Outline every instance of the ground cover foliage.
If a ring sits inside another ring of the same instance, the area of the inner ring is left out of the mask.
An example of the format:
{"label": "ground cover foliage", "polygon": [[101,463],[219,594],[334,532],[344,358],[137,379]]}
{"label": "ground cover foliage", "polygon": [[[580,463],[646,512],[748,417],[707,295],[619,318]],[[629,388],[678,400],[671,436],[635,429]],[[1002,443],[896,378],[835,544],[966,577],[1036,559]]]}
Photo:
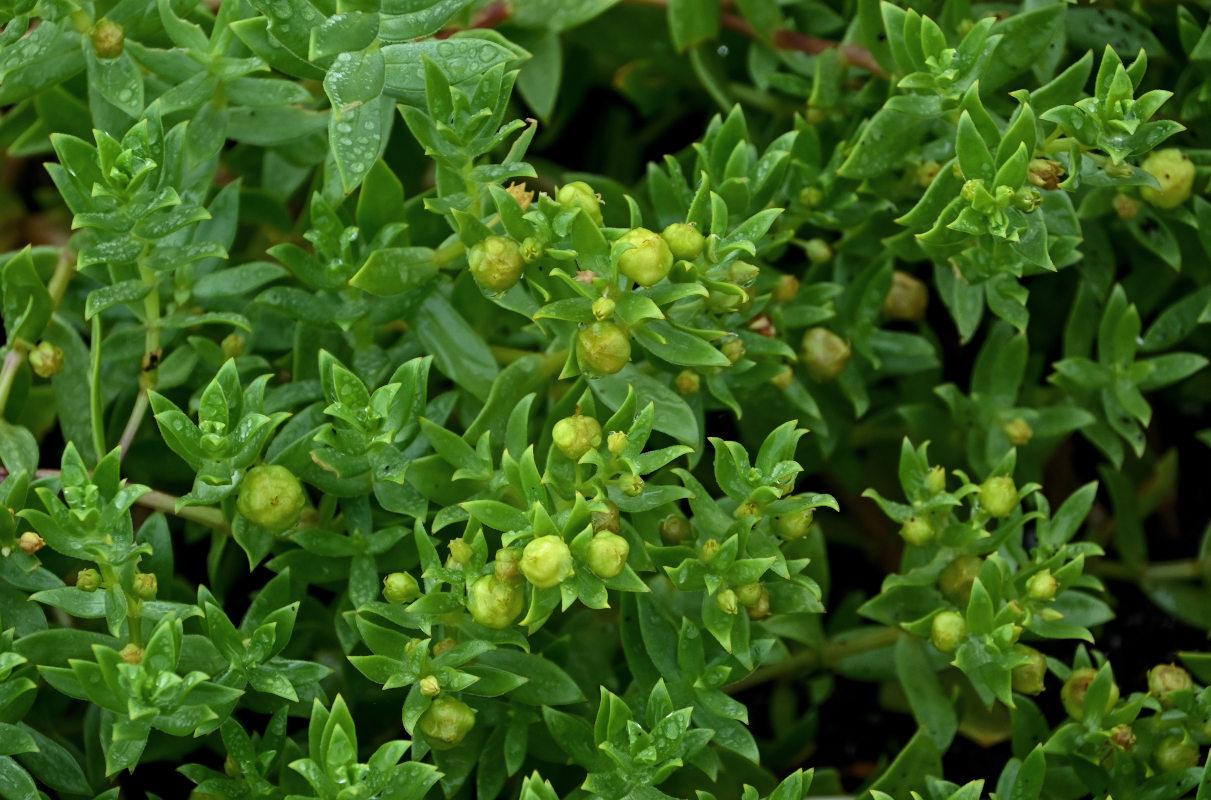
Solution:
{"label": "ground cover foliage", "polygon": [[810,795],[971,800],[1211,797],[1208,514],[1211,282],[1210,30],[1206,4],[830,0],[5,0],[0,33],[0,287],[5,335],[0,410],[0,798],[429,798],[799,800]]}

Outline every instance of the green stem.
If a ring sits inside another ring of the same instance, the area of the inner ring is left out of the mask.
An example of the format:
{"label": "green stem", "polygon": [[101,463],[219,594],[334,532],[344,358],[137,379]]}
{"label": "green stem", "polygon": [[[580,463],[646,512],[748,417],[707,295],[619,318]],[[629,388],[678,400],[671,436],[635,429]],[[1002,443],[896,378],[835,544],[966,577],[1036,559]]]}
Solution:
{"label": "green stem", "polygon": [[1086,563],[1086,571],[1092,574],[1110,579],[1134,582],[1158,582],[1180,580],[1189,580],[1201,578],[1211,573],[1211,560],[1200,558],[1192,558],[1152,564],[1131,565],[1120,562],[1096,560]]}
{"label": "green stem", "polygon": [[3,415],[17,372],[27,356],[29,349],[28,344],[20,340],[15,340],[11,345],[4,359],[3,365],[0,369],[0,415]]}
{"label": "green stem", "polygon": [[106,453],[105,443],[101,382],[101,354],[102,338],[101,317],[99,313],[92,318],[90,349],[90,412],[92,427],[93,445],[98,462]]}
{"label": "green stem", "polygon": [[177,510],[176,505],[177,497],[164,492],[153,490],[141,496],[137,502],[141,506],[199,523],[220,531],[229,532],[230,528],[220,508],[188,506]]}
{"label": "green stem", "polygon": [[773,680],[818,667],[831,667],[846,658],[894,644],[903,634],[900,629],[887,627],[856,634],[839,641],[830,642],[820,649],[809,649],[798,652],[779,662],[759,668],[741,680],[722,689],[729,694],[735,694],[752,687]]}
{"label": "green stem", "polygon": [[140,390],[119,442],[120,454],[124,457],[137,433],[142,420],[149,406],[149,392],[156,387],[158,372],[157,366],[161,344],[161,330],[159,324],[161,310],[158,283],[159,279],[156,273],[140,264],[140,274],[144,283],[151,286],[151,290],[144,299],[144,312],[146,328],[145,339],[144,371],[140,380]]}

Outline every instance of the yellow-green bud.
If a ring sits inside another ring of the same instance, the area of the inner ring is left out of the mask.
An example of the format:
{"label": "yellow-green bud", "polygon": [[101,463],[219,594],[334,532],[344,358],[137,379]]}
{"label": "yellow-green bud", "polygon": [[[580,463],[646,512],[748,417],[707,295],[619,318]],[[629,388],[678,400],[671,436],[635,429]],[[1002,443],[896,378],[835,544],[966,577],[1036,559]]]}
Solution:
{"label": "yellow-green bud", "polygon": [[609,321],[596,321],[577,331],[576,351],[578,363],[586,373],[598,375],[608,375],[617,373],[630,362],[631,348],[628,334],[617,324]]}
{"label": "yellow-green bud", "polygon": [[1024,694],[1036,695],[1044,691],[1044,682],[1047,671],[1047,665],[1045,656],[1035,649],[1024,646],[1019,646],[1019,650],[1030,659],[1027,663],[1014,667],[1011,673],[1012,688],[1016,692]]}
{"label": "yellow-green bud", "polygon": [[545,246],[541,240],[535,237],[526,237],[522,242],[520,246],[520,252],[525,263],[532,263],[542,257],[545,250]]}
{"label": "yellow-green bud", "polygon": [[1055,598],[1058,588],[1058,582],[1051,573],[1050,569],[1045,569],[1033,575],[1027,580],[1026,587],[1028,597],[1039,602],[1049,602]]}
{"label": "yellow-green bud", "polygon": [[743,340],[738,336],[732,336],[725,338],[720,347],[720,351],[730,362],[734,364],[742,359],[746,353],[746,349]]}
{"label": "yellow-green bud", "polygon": [[765,587],[759,582],[748,583],[735,588],[737,598],[742,605],[747,606],[754,606],[760,599]]}
{"label": "yellow-green bud", "polygon": [[1185,669],[1174,664],[1162,664],[1154,666],[1147,674],[1148,692],[1157,697],[1166,708],[1173,707],[1172,692],[1188,690],[1192,689],[1194,685],[1190,673]]}
{"label": "yellow-green bud", "polygon": [[1012,477],[1006,475],[991,477],[981,485],[978,495],[980,507],[993,518],[1004,518],[1010,516],[1018,504],[1018,496],[1017,489]]}
{"label": "yellow-green bud", "polygon": [[984,559],[970,554],[961,554],[949,563],[939,577],[938,588],[947,600],[959,607],[965,607],[969,601],[974,581],[980,573]]}
{"label": "yellow-green bud", "polygon": [[439,681],[434,675],[428,675],[421,679],[419,683],[419,688],[422,695],[430,697],[434,697],[440,694],[441,690],[441,686]]}
{"label": "yellow-green bud", "polygon": [[521,556],[521,549],[513,547],[508,547],[497,551],[494,563],[494,574],[498,581],[511,582],[518,578],[520,574],[519,563]]}
{"label": "yellow-green bud", "polygon": [[673,264],[673,254],[665,240],[653,232],[645,228],[635,228],[624,234],[618,241],[632,246],[620,254],[618,262],[619,272],[644,287],[652,286],[667,276]]}
{"label": "yellow-green bud", "polygon": [[902,526],[899,532],[901,537],[909,544],[915,546],[924,546],[934,539],[935,533],[933,526],[927,518],[914,516],[908,519]]}
{"label": "yellow-green bud", "polygon": [[1115,726],[1111,729],[1109,739],[1113,746],[1121,750],[1130,751],[1136,747],[1137,740],[1132,728],[1129,724],[1124,723]]}
{"label": "yellow-green bud", "polygon": [[387,575],[384,579],[384,586],[382,593],[385,600],[392,605],[399,605],[411,602],[420,596],[420,589],[417,579],[407,572],[394,572]]}
{"label": "yellow-green bud", "polygon": [[28,357],[31,367],[35,374],[42,378],[50,378],[63,370],[63,350],[49,341],[42,341],[28,353]]}
{"label": "yellow-green bud", "polygon": [[926,188],[931,185],[933,181],[940,172],[941,166],[938,162],[931,160],[927,160],[917,165],[915,171],[914,178],[919,187]]}
{"label": "yellow-green bud", "polygon": [[122,26],[104,17],[95,24],[91,37],[94,51],[99,58],[106,59],[114,59],[122,55],[124,48],[124,30]]}
{"label": "yellow-green bud", "polygon": [[243,336],[237,333],[231,333],[221,341],[220,346],[225,358],[229,359],[233,358],[237,358],[243,355],[245,351],[245,340]]}
{"label": "yellow-green bud", "polygon": [[1140,210],[1140,203],[1134,198],[1128,195],[1122,194],[1117,194],[1113,201],[1113,206],[1116,213],[1121,220],[1130,220],[1135,218],[1138,214]]}
{"label": "yellow-green bud", "polygon": [[600,226],[603,222],[603,218],[600,206],[601,201],[590,185],[582,181],[576,181],[560,187],[556,194],[556,201],[565,209],[580,208],[595,224]]}
{"label": "yellow-green bud", "polygon": [[462,701],[448,695],[439,695],[431,701],[430,707],[421,715],[417,727],[434,750],[446,750],[457,746],[465,737],[475,724],[475,711]]}
{"label": "yellow-green bud", "polygon": [[739,609],[737,595],[732,589],[725,589],[718,594],[716,599],[719,607],[724,613],[735,615]]}
{"label": "yellow-green bud", "polygon": [[592,309],[594,317],[598,320],[607,320],[613,317],[617,305],[613,299],[606,297],[599,297],[593,302]]}
{"label": "yellow-green bud", "polygon": [[928,304],[928,290],[923,282],[905,271],[895,270],[892,277],[892,284],[882,306],[882,313],[887,319],[910,321],[918,321],[924,317]]}
{"label": "yellow-green bud", "polygon": [[450,557],[453,561],[460,566],[464,566],[471,561],[474,555],[474,551],[468,543],[460,537],[451,540],[448,545]]}
{"label": "yellow-green bud", "polygon": [[[454,647],[459,643],[451,637],[447,637],[432,646],[432,655],[436,658]],[[417,639],[412,639],[405,649],[405,654],[411,656],[411,651],[409,648],[421,642]]]}
{"label": "yellow-green bud", "polygon": [[775,515],[772,520],[773,529],[776,534],[787,540],[792,540],[800,538],[806,535],[810,529],[814,518],[814,508],[803,508],[784,514]]}
{"label": "yellow-green bud", "polygon": [[590,569],[598,576],[605,579],[613,578],[622,572],[626,564],[630,549],[629,543],[623,536],[607,531],[601,531],[594,536],[589,545],[587,560]]}
{"label": "yellow-green bud", "polygon": [[156,596],[158,587],[157,576],[153,573],[136,573],[133,578],[133,592],[139,599],[147,601],[154,600]]}
{"label": "yellow-green bud", "polygon": [[1199,761],[1199,750],[1182,735],[1176,734],[1163,739],[1157,746],[1152,758],[1157,770],[1163,773],[1187,769],[1196,766]]}
{"label": "yellow-green bud", "polygon": [[1057,189],[1064,174],[1062,166],[1056,161],[1040,158],[1035,158],[1028,163],[1028,181],[1035,186],[1042,189],[1053,190]]}
{"label": "yellow-green bud", "polygon": [[794,375],[792,368],[784,364],[779,371],[770,379],[770,383],[774,386],[784,391],[790,388],[793,381]]}
{"label": "yellow-green bud", "polygon": [[938,650],[944,653],[953,653],[961,642],[967,635],[967,625],[963,616],[957,612],[951,611],[942,611],[935,615],[931,624],[931,641]]}
{"label": "yellow-green bud", "polygon": [[718,554],[721,546],[719,542],[714,538],[709,538],[702,546],[700,550],[700,558],[705,564],[710,564]]}
{"label": "yellow-green bud", "polygon": [[[1078,722],[1084,719],[1084,701],[1090,687],[1097,675],[1097,670],[1090,668],[1075,669],[1061,689],[1061,701],[1068,715]],[[1119,698],[1119,690],[1118,685],[1112,682],[1105,707],[1105,712],[1109,713],[1117,703]]]}
{"label": "yellow-green bud", "polygon": [[823,191],[817,187],[809,186],[801,190],[798,197],[799,202],[803,205],[809,208],[813,208],[819,205],[823,200]]}
{"label": "yellow-green bud", "polygon": [[619,507],[614,503],[610,501],[605,501],[608,510],[601,512],[593,511],[590,519],[594,532],[607,531],[614,533],[620,533],[620,514]]}
{"label": "yellow-green bud", "polygon": [[806,332],[802,341],[802,356],[809,375],[816,381],[825,382],[835,379],[845,369],[851,354],[850,344],[825,327],[813,327]]}
{"label": "yellow-green bud", "polygon": [[1143,170],[1153,175],[1161,186],[1158,190],[1148,186],[1141,187],[1140,194],[1144,200],[1157,208],[1172,209],[1184,203],[1191,195],[1195,174],[1195,165],[1178,148],[1167,148],[1150,153],[1142,165]]}
{"label": "yellow-green bud", "polygon": [[525,598],[524,586],[516,581],[501,580],[495,574],[478,578],[469,588],[467,600],[467,608],[473,620],[483,626],[499,630],[510,627],[520,615],[523,609]]}
{"label": "yellow-green bud", "polygon": [[811,263],[816,265],[824,263],[831,259],[833,252],[831,247],[824,239],[818,238],[814,238],[807,241],[804,245],[804,249],[807,256]]}
{"label": "yellow-green bud", "polygon": [[728,268],[728,277],[729,281],[741,287],[747,287],[752,285],[760,275],[760,268],[755,265],[741,261],[736,261]]}
{"label": "yellow-green bud", "polygon": [[618,479],[618,484],[623,493],[630,497],[638,497],[644,490],[645,482],[640,476],[631,474],[621,475]]}
{"label": "yellow-green bud", "polygon": [[738,506],[732,514],[737,519],[746,519],[752,517],[759,517],[763,514],[760,505],[751,501],[745,501]]}
{"label": "yellow-green bud", "polygon": [[526,545],[520,563],[521,570],[529,582],[539,588],[551,588],[558,585],[573,574],[574,566],[571,551],[567,544],[557,535],[546,535],[534,539]]}
{"label": "yellow-green bud", "polygon": [[573,461],[577,461],[591,450],[597,449],[602,444],[603,432],[600,423],[593,417],[579,414],[561,419],[554,425],[552,432],[553,442],[563,455]]}
{"label": "yellow-green bud", "polygon": [[798,293],[800,286],[800,282],[794,275],[783,275],[780,277],[779,282],[772,291],[771,296],[774,301],[780,303],[787,303],[792,301]]}
{"label": "yellow-green bud", "polygon": [[931,495],[936,495],[944,491],[946,487],[946,473],[944,468],[940,466],[934,466],[926,475],[924,481],[924,487],[927,493]]}
{"label": "yellow-green bud", "polygon": [[102,586],[102,579],[97,570],[89,568],[79,570],[77,574],[76,581],[76,587],[81,590],[87,592],[95,592]]}
{"label": "yellow-green bud", "polygon": [[661,235],[676,259],[691,261],[697,258],[702,252],[706,238],[694,225],[687,223],[674,223],[665,228]]}
{"label": "yellow-green bud", "polygon": [[770,596],[769,591],[763,588],[760,593],[757,602],[747,607],[747,612],[750,618],[754,620],[762,619],[770,614]]}
{"label": "yellow-green bud", "polygon": [[523,272],[525,263],[519,244],[510,238],[502,236],[490,236],[470,247],[468,254],[468,262],[473,278],[484,289],[491,292],[500,293],[507,291],[517,284]]}
{"label": "yellow-green bud", "polygon": [[275,534],[284,532],[296,524],[306,503],[306,497],[300,482],[291,471],[281,465],[268,465],[251,468],[241,482],[237,503],[238,512],[251,522],[264,528]]}
{"label": "yellow-green bud", "polygon": [[607,445],[609,452],[616,457],[625,453],[629,445],[629,437],[625,432],[619,431],[615,431],[608,436]]}
{"label": "yellow-green bud", "polygon": [[678,393],[684,396],[688,396],[697,393],[700,389],[700,377],[698,373],[690,369],[684,369],[676,376],[675,385]]}
{"label": "yellow-green bud", "polygon": [[132,643],[128,643],[119,651],[119,655],[125,663],[133,665],[138,665],[142,663],[144,652],[142,648]]}
{"label": "yellow-green bud", "polygon": [[691,537],[692,531],[689,521],[680,514],[673,514],[664,518],[660,523],[659,530],[662,541],[667,545],[675,545],[683,543]]}
{"label": "yellow-green bud", "polygon": [[1015,194],[1013,198],[1013,205],[1017,208],[1027,213],[1035,211],[1041,204],[1043,200],[1043,196],[1039,190],[1033,187],[1021,187]]}
{"label": "yellow-green bud", "polygon": [[42,549],[46,543],[42,536],[32,531],[26,531],[19,536],[17,541],[18,546],[24,553],[31,555]]}
{"label": "yellow-green bud", "polygon": [[1002,427],[1004,433],[1011,444],[1015,446],[1024,446],[1033,438],[1033,430],[1027,421],[1021,417],[1017,417],[1005,423]]}

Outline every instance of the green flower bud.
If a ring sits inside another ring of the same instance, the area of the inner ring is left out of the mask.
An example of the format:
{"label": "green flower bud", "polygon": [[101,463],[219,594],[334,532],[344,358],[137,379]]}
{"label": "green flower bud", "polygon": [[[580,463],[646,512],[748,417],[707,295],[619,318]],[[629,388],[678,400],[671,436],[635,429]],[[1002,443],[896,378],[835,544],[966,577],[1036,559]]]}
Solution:
{"label": "green flower bud", "polygon": [[946,473],[944,468],[940,466],[934,466],[926,475],[924,482],[924,488],[931,496],[936,495],[944,491],[946,487]]}
{"label": "green flower bud", "polygon": [[817,187],[806,187],[800,191],[798,198],[799,202],[808,208],[813,208],[819,205],[823,200],[823,191]]}
{"label": "green flower bud", "polygon": [[814,518],[814,508],[803,508],[784,514],[775,515],[772,520],[773,528],[775,533],[785,539],[792,540],[800,538],[806,535],[810,529]]}
{"label": "green flower bud", "polygon": [[692,261],[700,255],[704,247],[705,237],[693,224],[685,223],[674,223],[665,228],[661,235],[675,258],[681,260]]}
{"label": "green flower bud", "polygon": [[289,469],[279,465],[265,465],[250,469],[241,481],[237,503],[238,512],[251,522],[277,534],[292,528],[298,521],[307,499],[299,481]]}
{"label": "green flower bud", "polygon": [[769,591],[763,588],[760,593],[757,602],[747,607],[747,612],[750,618],[754,620],[762,619],[770,614],[770,596]]}
{"label": "green flower bud", "polygon": [[1137,740],[1132,728],[1129,724],[1120,724],[1115,726],[1111,729],[1109,739],[1113,746],[1121,750],[1130,751],[1136,747]]}
{"label": "green flower bud", "polygon": [[740,287],[747,287],[752,285],[759,276],[760,272],[759,267],[749,263],[741,261],[736,261],[728,268],[728,280]]}
{"label": "green flower bud", "polygon": [[589,545],[587,561],[591,570],[598,576],[605,579],[614,578],[622,572],[626,564],[630,549],[629,543],[623,536],[607,531],[601,531],[594,536]]}
{"label": "green flower bud", "polygon": [[473,278],[485,290],[496,293],[503,293],[518,283],[524,269],[525,262],[519,244],[508,237],[500,236],[490,236],[471,247],[468,253],[468,262]]}
{"label": "green flower bud", "polygon": [[430,697],[434,697],[440,694],[441,690],[441,686],[439,681],[435,676],[429,675],[422,678],[419,682],[419,689],[422,695]]}
{"label": "green flower bud", "polygon": [[600,206],[601,202],[598,196],[590,185],[582,181],[575,181],[561,187],[556,194],[556,201],[565,209],[579,208],[598,226],[602,225],[603,218]]}
{"label": "green flower bud", "polygon": [[831,247],[824,239],[818,238],[814,238],[807,241],[804,246],[805,253],[812,264],[816,265],[824,263],[831,259],[833,252]]}
{"label": "green flower bud", "polygon": [[782,275],[778,283],[770,295],[775,302],[782,303],[789,303],[795,298],[800,288],[800,281],[795,277],[791,275]]}
{"label": "green flower bud", "polygon": [[735,589],[737,598],[741,604],[747,607],[755,605],[760,599],[765,587],[759,582],[741,585]]}
{"label": "green flower bud", "polygon": [[1176,734],[1163,739],[1158,745],[1153,755],[1154,764],[1159,772],[1170,772],[1187,769],[1199,765],[1199,750],[1182,735]]}
{"label": "green flower bud", "polygon": [[601,512],[592,512],[591,521],[594,532],[607,531],[614,533],[620,533],[620,514],[618,506],[614,503],[610,501],[605,501],[608,510]]}
{"label": "green flower bud", "polygon": [[939,577],[939,588],[944,597],[949,601],[959,607],[965,607],[969,600],[974,581],[978,576],[983,564],[983,558],[968,554],[961,554],[954,559],[943,571]]}
{"label": "green flower bud", "polygon": [[225,358],[229,359],[233,358],[237,358],[243,355],[245,351],[245,340],[243,336],[237,333],[231,333],[221,341],[220,346]]}
{"label": "green flower bud", "polygon": [[1035,158],[1028,163],[1028,181],[1033,185],[1041,189],[1052,190],[1058,189],[1060,182],[1064,175],[1064,168],[1057,162],[1049,159]]}
{"label": "green flower bud", "polygon": [[1006,475],[989,478],[981,485],[978,495],[980,507],[992,517],[997,518],[1009,517],[1018,505],[1018,496],[1017,489],[1012,477]]}
{"label": "green flower bud", "polygon": [[1014,667],[1011,673],[1012,687],[1014,691],[1024,694],[1036,695],[1044,691],[1044,682],[1047,671],[1047,664],[1045,656],[1035,649],[1020,645],[1019,650],[1030,659],[1027,663]]}
{"label": "green flower bud", "polygon": [[1031,427],[1027,421],[1020,416],[1003,424],[1002,429],[1010,443],[1015,446],[1024,446],[1032,439],[1033,431]]}
{"label": "green flower bud", "polygon": [[76,587],[82,591],[91,593],[97,591],[102,585],[102,579],[97,570],[89,568],[79,570],[77,574],[76,581]]}
{"label": "green flower bud", "polygon": [[478,578],[470,587],[467,598],[467,608],[473,620],[483,626],[499,630],[509,628],[517,620],[523,609],[525,598],[524,586],[516,581],[507,581],[499,579],[495,574]]}
{"label": "green flower bud", "polygon": [[667,276],[673,264],[673,254],[665,240],[646,228],[635,228],[624,234],[618,241],[633,246],[620,254],[618,262],[619,272],[644,287],[652,286]]}
{"label": "green flower bud", "polygon": [[[455,639],[448,637],[440,641],[432,647],[432,654],[434,658],[439,656],[456,646],[458,643]],[[405,649],[405,655],[411,656],[410,647],[421,642],[417,639],[413,639]]]}
{"label": "green flower bud", "polygon": [[679,514],[671,514],[662,520],[659,527],[660,536],[664,543],[671,546],[680,544],[688,540],[692,534],[692,530],[689,521],[683,516]]}
{"label": "green flower bud", "polygon": [[597,321],[582,328],[577,332],[576,347],[577,360],[584,371],[590,374],[601,375],[615,374],[629,363],[631,355],[631,347],[628,334],[616,323],[605,321]]}
{"label": "green flower bud", "polygon": [[1014,189],[1006,185],[996,186],[995,195],[996,206],[1001,209],[1007,208],[1017,200],[1017,194]]}
{"label": "green flower bud", "polygon": [[1142,164],[1142,169],[1155,177],[1160,185],[1159,190],[1148,186],[1141,187],[1140,194],[1144,200],[1157,208],[1172,209],[1184,203],[1191,195],[1195,174],[1195,165],[1178,148],[1168,148],[1152,152]]}
{"label": "green flower bud", "polygon": [[891,287],[884,300],[882,311],[884,317],[895,320],[916,321],[923,319],[927,308],[929,296],[928,290],[923,282],[906,272],[895,269]]}
{"label": "green flower bud", "polygon": [[384,579],[384,586],[382,593],[385,600],[392,605],[400,605],[411,602],[420,596],[420,589],[417,579],[407,572],[394,572],[387,575]]}
{"label": "green flower bud", "polygon": [[718,594],[716,599],[719,608],[728,614],[734,615],[738,613],[739,607],[736,593],[730,589],[725,589]]}
{"label": "green flower bud", "polygon": [[539,588],[550,588],[558,585],[573,574],[574,570],[572,555],[569,546],[557,535],[546,535],[532,540],[525,547],[520,564],[521,570],[529,582]]}
{"label": "green flower bud", "polygon": [[676,376],[675,385],[678,393],[684,396],[688,396],[697,393],[700,388],[700,377],[698,373],[690,369],[684,369]]}
{"label": "green flower bud", "polygon": [[908,519],[902,526],[899,532],[900,536],[909,544],[915,546],[924,546],[934,539],[935,533],[933,526],[927,518],[914,516]]}
{"label": "green flower bud", "polygon": [[474,556],[474,551],[466,541],[461,538],[456,538],[449,541],[448,548],[451,560],[460,567],[468,564]]}
{"label": "green flower bud", "polygon": [[[1061,689],[1061,701],[1066,711],[1070,717],[1079,722],[1084,718],[1084,702],[1090,686],[1097,675],[1097,670],[1092,668],[1075,669]],[[1119,698],[1119,688],[1112,682],[1104,712],[1109,713],[1117,703]]]}
{"label": "green flower bud", "polygon": [[520,252],[525,263],[532,263],[542,257],[545,251],[544,243],[539,239],[535,237],[526,237],[522,242],[520,246]]}
{"label": "green flower bud", "polygon": [[718,554],[721,546],[719,542],[714,538],[709,538],[702,546],[700,550],[700,558],[703,563],[710,564]]}
{"label": "green flower bud", "polygon": [[851,355],[851,349],[848,343],[827,328],[816,327],[810,329],[805,333],[801,347],[803,360],[810,376],[818,382],[825,382],[835,379],[844,370]]}
{"label": "green flower bud", "polygon": [[644,490],[645,482],[639,475],[621,475],[618,480],[618,484],[623,493],[630,497],[638,497]]}
{"label": "green flower bud", "polygon": [[551,437],[559,451],[572,460],[579,461],[584,454],[601,446],[601,423],[578,412],[574,416],[565,417],[555,424],[551,431]]}
{"label": "green flower bud", "polygon": [[758,504],[751,501],[745,501],[738,506],[732,514],[737,519],[746,519],[752,517],[760,517],[762,513],[761,508]]}
{"label": "green flower bud", "polygon": [[142,600],[149,601],[155,599],[157,593],[158,585],[157,576],[153,573],[136,573],[133,578],[133,591],[135,595]]}
{"label": "green flower bud", "polygon": [[104,17],[95,24],[91,37],[94,51],[99,58],[106,59],[114,59],[122,55],[124,48],[124,30],[122,26]]}
{"label": "green flower bud", "polygon": [[1041,602],[1049,602],[1055,598],[1058,588],[1058,582],[1051,573],[1050,569],[1045,569],[1033,575],[1027,580],[1026,587],[1028,597],[1033,600]]}
{"label": "green flower bud", "polygon": [[973,179],[965,181],[961,189],[961,198],[964,202],[971,203],[975,200],[979,189],[982,188],[982,182]]}
{"label": "green flower bud", "polygon": [[1128,195],[1122,194],[1117,194],[1113,201],[1113,206],[1115,211],[1119,218],[1126,221],[1133,219],[1138,215],[1141,207],[1139,202],[1134,198]]}
{"label": "green flower bud", "polygon": [[1041,204],[1043,200],[1043,196],[1038,189],[1031,187],[1022,187],[1016,193],[1013,200],[1013,205],[1017,208],[1027,213],[1035,211]]}
{"label": "green flower bud", "polygon": [[746,349],[743,340],[738,336],[728,336],[722,343],[720,347],[721,352],[733,365],[746,356]]}
{"label": "green flower bud", "polygon": [[26,531],[19,536],[17,542],[19,548],[28,555],[32,555],[42,549],[46,543],[42,536],[32,531]]}
{"label": "green flower bud", "polygon": [[458,745],[473,727],[475,722],[475,711],[462,701],[448,695],[439,695],[431,701],[430,707],[421,715],[417,727],[434,750],[448,750]]}
{"label": "green flower bud", "polygon": [[142,663],[144,652],[142,648],[132,643],[129,643],[120,650],[119,655],[125,663],[133,665],[138,665]]}
{"label": "green flower bud", "polygon": [[616,305],[615,301],[607,297],[599,297],[593,302],[592,309],[594,316],[597,320],[607,320],[613,317],[615,311]]}
{"label": "green flower bud", "polygon": [[59,347],[47,341],[42,341],[33,349],[29,352],[28,357],[31,368],[38,377],[49,378],[61,372],[63,368],[63,352]]}
{"label": "green flower bud", "polygon": [[931,625],[931,641],[938,650],[944,653],[953,653],[961,642],[967,635],[967,625],[963,616],[956,611],[942,611],[934,616]]}
{"label": "green flower bud", "polygon": [[794,377],[794,373],[790,366],[783,365],[778,372],[770,380],[771,384],[781,390],[786,391],[792,385]]}
{"label": "green flower bud", "polygon": [[615,431],[608,436],[607,445],[609,452],[616,457],[620,456],[625,453],[629,445],[629,437],[625,432],[619,431]]}
{"label": "green flower bud", "polygon": [[498,581],[511,582],[517,579],[520,574],[519,564],[521,556],[521,550],[514,547],[508,547],[497,551],[494,563],[494,574]]}
{"label": "green flower bud", "polygon": [[1170,693],[1174,692],[1183,691],[1192,689],[1194,685],[1190,673],[1183,668],[1173,664],[1163,664],[1155,666],[1147,672],[1148,692],[1157,697],[1166,708],[1172,707],[1174,703]]}

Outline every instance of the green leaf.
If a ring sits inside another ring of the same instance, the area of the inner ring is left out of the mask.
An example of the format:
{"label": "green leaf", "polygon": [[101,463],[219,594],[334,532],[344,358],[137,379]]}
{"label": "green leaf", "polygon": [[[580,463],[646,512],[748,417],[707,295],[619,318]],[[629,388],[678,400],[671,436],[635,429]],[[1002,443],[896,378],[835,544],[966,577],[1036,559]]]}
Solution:
{"label": "green leaf", "polygon": [[719,32],[719,0],[670,0],[668,7],[668,20],[672,40],[677,50],[681,51],[705,41],[715,39]]}
{"label": "green leaf", "polygon": [[49,293],[35,271],[31,248],[27,246],[4,264],[0,279],[0,290],[3,296],[3,318],[7,341],[11,343],[19,339],[33,344],[39,339],[49,320],[52,312],[52,303]]}

